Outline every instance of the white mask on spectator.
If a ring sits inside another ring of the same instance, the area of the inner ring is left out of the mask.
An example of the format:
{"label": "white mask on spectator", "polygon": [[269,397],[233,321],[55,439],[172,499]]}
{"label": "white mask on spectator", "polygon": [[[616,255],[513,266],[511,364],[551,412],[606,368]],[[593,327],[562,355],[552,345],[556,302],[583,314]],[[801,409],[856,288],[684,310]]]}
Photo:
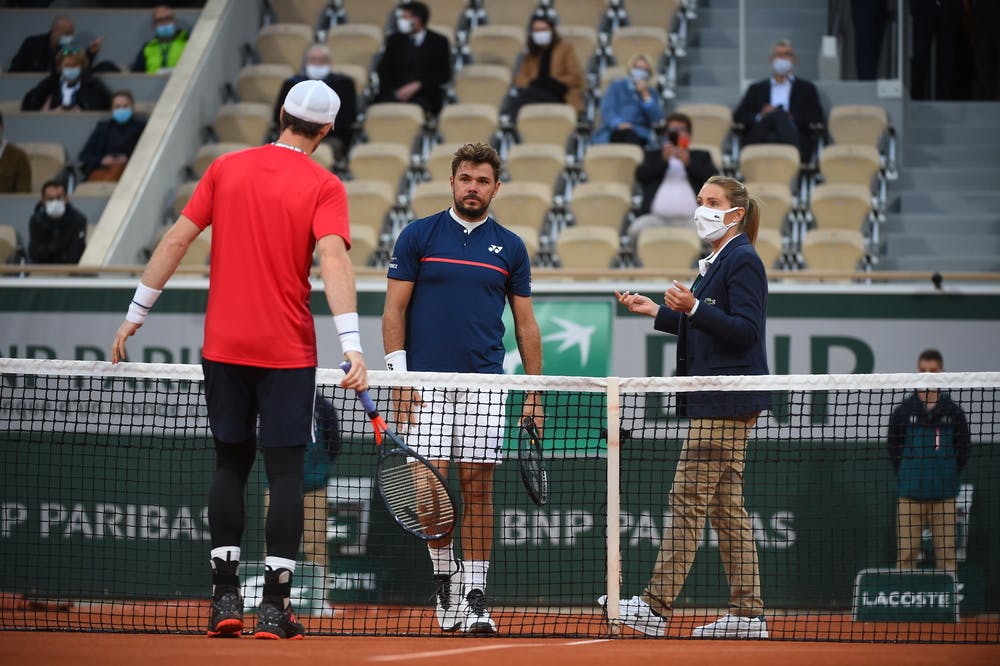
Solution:
{"label": "white mask on spectator", "polygon": [[793,63],[791,59],[785,58],[774,58],[772,61],[772,70],[776,75],[785,76],[791,72],[793,68]]}
{"label": "white mask on spectator", "polygon": [[59,37],[59,45],[63,47],[67,47],[71,45],[75,36],[71,34],[64,34]]}
{"label": "white mask on spectator", "polygon": [[331,73],[331,68],[327,65],[319,65],[307,64],[305,68],[306,74],[310,79],[319,80],[326,78]]}
{"label": "white mask on spectator", "polygon": [[636,67],[630,70],[630,74],[631,78],[637,81],[644,81],[648,80],[650,76],[650,72],[643,68]]}
{"label": "white mask on spectator", "polygon": [[413,27],[413,23],[412,19],[407,18],[403,17],[399,17],[397,20],[397,30],[401,33],[408,34],[412,31]]}
{"label": "white mask on spectator", "polygon": [[534,31],[531,36],[533,41],[537,46],[544,47],[549,45],[552,40],[552,32],[547,30],[542,31]]}
{"label": "white mask on spectator", "polygon": [[45,201],[44,205],[46,213],[49,217],[56,218],[60,218],[64,215],[66,207],[66,202],[61,199],[53,199],[51,200]]}
{"label": "white mask on spectator", "polygon": [[706,206],[699,206],[696,210],[694,216],[694,220],[698,236],[703,240],[709,242],[717,240],[726,234],[728,229],[739,223],[739,220],[727,225],[724,222],[725,215],[740,208],[738,207],[733,207],[727,210],[714,209]]}

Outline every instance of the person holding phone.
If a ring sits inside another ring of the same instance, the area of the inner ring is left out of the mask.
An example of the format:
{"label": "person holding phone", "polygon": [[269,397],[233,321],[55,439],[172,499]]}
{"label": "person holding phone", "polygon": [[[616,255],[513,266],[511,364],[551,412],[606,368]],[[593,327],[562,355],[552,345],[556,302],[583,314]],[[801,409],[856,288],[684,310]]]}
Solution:
{"label": "person holding phone", "polygon": [[708,178],[719,173],[709,151],[691,148],[692,123],[689,116],[679,113],[672,113],[666,120],[666,138],[660,147],[646,151],[642,163],[636,168],[635,179],[642,189],[642,203],[638,215],[629,228],[629,236],[635,241],[644,229],[660,226],[688,227],[696,208],[695,195]]}

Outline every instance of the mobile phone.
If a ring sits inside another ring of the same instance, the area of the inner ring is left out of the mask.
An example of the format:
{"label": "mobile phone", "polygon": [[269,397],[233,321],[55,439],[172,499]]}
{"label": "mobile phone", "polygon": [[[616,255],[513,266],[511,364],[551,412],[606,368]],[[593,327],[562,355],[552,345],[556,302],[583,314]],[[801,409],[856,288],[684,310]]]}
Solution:
{"label": "mobile phone", "polygon": [[672,130],[667,132],[667,139],[671,144],[676,146],[679,145],[679,132],[675,130]]}

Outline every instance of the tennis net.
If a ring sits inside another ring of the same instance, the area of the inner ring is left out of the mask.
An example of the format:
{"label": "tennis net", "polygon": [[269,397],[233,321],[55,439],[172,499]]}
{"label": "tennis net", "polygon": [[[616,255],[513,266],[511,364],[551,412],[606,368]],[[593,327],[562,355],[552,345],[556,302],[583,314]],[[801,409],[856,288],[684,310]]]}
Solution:
{"label": "tennis net", "polygon": [[[430,406],[502,404],[504,427],[494,439],[505,451],[505,463],[496,467],[490,514],[494,519],[485,593],[500,636],[634,636],[615,604],[597,606],[598,596],[629,599],[647,586],[660,550],[672,553],[670,489],[692,420],[678,416],[678,401],[692,405],[708,392],[767,392],[773,405],[751,426],[743,474],[743,494],[759,565],[760,596],[771,640],[1000,642],[1000,536],[999,373],[968,373],[679,378],[536,377],[371,372],[372,398],[392,423],[391,388],[418,385]],[[0,359],[0,629],[61,629],[138,632],[204,632],[210,587],[207,493],[216,454],[205,411],[201,366]],[[340,441],[327,440],[335,455],[311,449],[306,464],[306,532],[293,586],[293,602],[312,634],[443,635],[435,616],[435,583],[426,544],[407,535],[394,523],[375,487],[376,446],[369,421],[352,394],[339,387],[341,371],[320,369],[317,374],[321,426],[336,414]],[[682,639],[742,602],[730,590],[723,561],[733,562],[731,531],[699,524],[693,560],[664,635]],[[549,502],[536,506],[526,491],[517,467],[518,417],[526,392],[541,391],[546,414],[543,437]],[[249,483],[241,576],[249,631],[261,592],[266,488],[260,455]],[[940,411],[928,430],[902,428],[906,446],[921,446],[922,455],[905,453],[897,473],[887,441],[891,414],[919,388],[959,408],[971,434],[966,449],[955,413]],[[454,548],[458,559],[476,543],[460,498]],[[911,549],[903,557],[896,532],[904,507]],[[937,477],[941,464],[962,467],[950,480]],[[467,429],[470,440],[488,439],[486,426]],[[454,469],[449,481],[457,499],[463,496]],[[468,501],[486,501],[471,488]]]}

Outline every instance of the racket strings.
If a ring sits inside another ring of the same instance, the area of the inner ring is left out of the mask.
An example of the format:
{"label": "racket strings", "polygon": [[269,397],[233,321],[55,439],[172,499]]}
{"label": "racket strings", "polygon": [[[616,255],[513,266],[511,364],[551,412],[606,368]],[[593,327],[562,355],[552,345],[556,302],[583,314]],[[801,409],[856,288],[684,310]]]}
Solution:
{"label": "racket strings", "polygon": [[379,470],[379,482],[382,493],[393,514],[406,529],[425,535],[444,535],[450,531],[455,520],[454,510],[446,488],[439,478],[417,461],[407,461],[403,455],[393,455],[383,460]]}

